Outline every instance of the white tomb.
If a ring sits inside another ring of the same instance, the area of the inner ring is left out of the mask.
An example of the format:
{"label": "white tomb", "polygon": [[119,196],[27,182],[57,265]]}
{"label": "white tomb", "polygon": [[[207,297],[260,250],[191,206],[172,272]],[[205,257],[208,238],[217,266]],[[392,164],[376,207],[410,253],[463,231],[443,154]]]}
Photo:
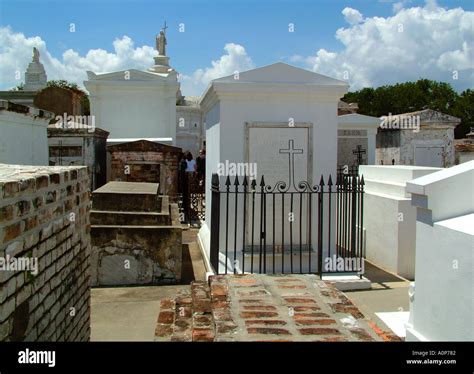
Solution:
{"label": "white tomb", "polygon": [[416,236],[416,279],[414,285],[414,293],[406,335],[406,341],[474,341],[474,265],[473,261],[474,245],[474,160],[408,182],[407,189],[413,196],[412,204],[417,207]]}
{"label": "white tomb", "polygon": [[54,116],[54,113],[41,110],[31,107],[13,103],[4,100],[0,100],[0,163],[11,164],[34,165],[48,165],[48,149],[47,128],[50,121]]}
{"label": "white tomb", "polygon": [[[210,198],[211,180],[212,173],[217,173],[219,164],[234,163],[243,163],[250,166],[256,164],[257,168],[257,183],[264,174],[266,185],[275,185],[279,180],[293,185],[301,181],[307,181],[311,184],[317,184],[321,175],[326,178],[331,174],[335,178],[337,163],[337,138],[338,120],[337,111],[339,99],[348,91],[348,83],[282,63],[276,63],[271,65],[213,80],[202,97],[200,102],[206,125],[206,193]],[[210,253],[210,218],[212,199],[206,197],[206,220],[199,233],[201,244],[208,258]],[[225,246],[223,235],[221,235],[221,249]],[[287,245],[288,235],[285,235],[285,242],[279,245]],[[226,178],[221,177],[221,187]],[[256,216],[257,223],[260,216]]]}
{"label": "white tomb", "polygon": [[415,277],[416,210],[411,204],[411,195],[407,190],[407,183],[413,179],[439,171],[441,168],[422,167],[402,165],[361,165],[358,172],[364,176],[365,185],[364,204],[364,217],[363,224],[365,233],[366,251],[366,258],[378,266],[411,280]]}
{"label": "white tomb", "polygon": [[[375,165],[376,141],[377,130],[380,124],[380,118],[354,113],[338,116],[338,165],[346,165],[348,166],[361,164]],[[360,151],[360,162],[358,162],[358,154]]]}
{"label": "white tomb", "polygon": [[109,131],[111,139],[133,138],[172,138],[174,145],[176,138],[176,99],[179,88],[179,84],[177,80],[177,72],[169,66],[169,57],[165,55],[165,49],[166,39],[162,30],[157,40],[157,47],[159,54],[155,59],[155,65],[144,71],[133,69],[102,74],[98,74],[88,71],[88,80],[83,82],[90,94],[91,114],[95,116],[95,121],[100,127]]}

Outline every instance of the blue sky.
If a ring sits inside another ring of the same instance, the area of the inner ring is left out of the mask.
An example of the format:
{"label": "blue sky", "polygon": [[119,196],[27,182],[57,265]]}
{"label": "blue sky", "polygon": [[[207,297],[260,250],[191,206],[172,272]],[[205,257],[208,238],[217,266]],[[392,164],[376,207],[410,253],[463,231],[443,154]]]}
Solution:
{"label": "blue sky", "polygon": [[[344,45],[336,36],[337,29],[363,26],[369,19],[376,23],[376,18],[389,19],[400,12],[432,6],[446,11],[461,7],[462,14],[446,15],[445,23],[438,27],[446,30],[448,25],[455,27],[461,17],[471,21],[471,39],[465,30],[449,29],[456,39],[452,50],[441,45],[440,53],[464,54],[463,81],[450,82],[459,90],[472,86],[472,65],[466,69],[466,59],[472,58],[472,19],[473,1],[439,0],[435,3],[415,0],[387,1],[298,0],[294,1],[179,1],[137,1],[87,0],[52,1],[0,0],[0,27],[8,27],[8,37],[0,51],[10,68],[3,67],[0,88],[12,87],[11,72],[25,67],[29,61],[10,61],[10,59],[24,59],[27,48],[39,41],[49,78],[58,78],[69,71],[70,75],[61,78],[72,80],[82,80],[76,70],[82,66],[84,71],[89,66],[104,71],[114,66],[126,69],[125,63],[131,64],[130,68],[144,68],[152,64],[152,60],[139,62],[137,58],[110,66],[110,61],[103,63],[87,55],[90,50],[104,50],[112,54],[117,53],[112,42],[127,35],[133,43],[131,50],[144,46],[154,47],[154,37],[166,19],[169,27],[167,31],[168,42],[167,51],[172,64],[185,78],[183,83],[191,94],[198,94],[207,80],[234,68],[249,68],[282,61],[340,78],[345,66],[353,77],[365,66],[350,66],[352,61],[348,45]],[[353,88],[406,80],[417,76],[407,69],[392,76],[391,71],[360,74],[351,81]],[[432,79],[448,80],[457,63],[437,62],[438,67],[445,64],[445,74],[433,71]],[[342,11],[346,8],[352,9],[356,19],[358,11],[364,18],[351,25]],[[213,70],[213,62],[225,64],[221,59],[226,54],[238,61]],[[407,17],[406,26],[418,25],[416,12]],[[74,50],[76,61],[71,57],[65,59],[63,54],[68,50]],[[373,36],[369,24],[365,33],[361,31],[361,38]],[[418,73],[420,77],[432,73],[423,66]],[[229,43],[240,46],[245,50],[230,47],[224,52],[224,46]],[[20,49],[25,43],[25,52],[17,53],[13,49]],[[289,22],[296,28],[292,34],[288,29]],[[151,51],[138,51],[146,58]],[[181,22],[185,27],[185,32],[178,32]],[[463,51],[463,43],[467,40],[469,49]],[[368,57],[358,56],[360,65]],[[70,32],[70,23],[75,24],[75,32]],[[15,34],[22,34],[25,38],[15,39]],[[347,63],[335,62],[338,56]],[[340,64],[337,71],[331,65]],[[417,31],[412,29],[404,34],[412,33]],[[320,51],[330,52],[329,57]],[[412,60],[420,60],[415,55]]]}

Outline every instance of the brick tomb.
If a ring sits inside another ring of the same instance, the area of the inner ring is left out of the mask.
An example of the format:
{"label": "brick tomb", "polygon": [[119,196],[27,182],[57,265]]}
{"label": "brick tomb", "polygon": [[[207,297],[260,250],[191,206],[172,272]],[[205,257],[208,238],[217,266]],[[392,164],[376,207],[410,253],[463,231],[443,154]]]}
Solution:
{"label": "brick tomb", "polygon": [[110,182],[93,192],[93,203],[91,212],[92,270],[92,278],[91,285],[96,286],[103,285],[107,286],[157,284],[170,284],[179,282],[181,277],[182,257],[182,229],[179,222],[178,204],[170,203],[168,196],[158,195],[158,183]]}

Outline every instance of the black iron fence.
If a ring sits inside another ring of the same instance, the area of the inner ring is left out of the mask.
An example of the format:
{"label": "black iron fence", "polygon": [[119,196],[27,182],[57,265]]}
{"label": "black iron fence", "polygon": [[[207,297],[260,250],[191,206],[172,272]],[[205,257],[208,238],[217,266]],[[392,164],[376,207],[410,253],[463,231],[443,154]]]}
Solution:
{"label": "black iron fence", "polygon": [[193,225],[199,226],[201,221],[205,219],[205,182],[204,178],[199,176],[195,173],[183,173],[179,184],[178,205],[180,212],[180,219],[181,223],[187,223]]}
{"label": "black iron fence", "polygon": [[338,165],[337,170],[337,174],[340,175],[340,174],[348,176],[358,176],[359,174],[359,165]]}
{"label": "black iron fence", "polygon": [[322,176],[318,185],[311,185],[307,182],[301,182],[292,186],[284,182],[279,182],[274,185],[266,185],[263,175],[258,184],[255,179],[251,180],[247,177],[228,177],[221,183],[217,174],[212,174],[212,188],[210,261],[216,273],[313,273],[321,275],[327,273],[349,273],[362,274],[365,251],[363,218],[364,178],[356,174],[348,174],[338,173],[335,182],[330,175],[326,181]]}

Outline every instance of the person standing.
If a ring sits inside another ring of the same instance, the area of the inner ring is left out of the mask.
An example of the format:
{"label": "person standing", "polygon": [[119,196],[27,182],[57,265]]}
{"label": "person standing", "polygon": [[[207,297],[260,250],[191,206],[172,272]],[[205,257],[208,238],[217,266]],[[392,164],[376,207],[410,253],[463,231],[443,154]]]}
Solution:
{"label": "person standing", "polygon": [[199,151],[199,155],[196,159],[196,168],[197,176],[199,180],[201,185],[202,185],[204,180],[205,180],[205,171],[206,167],[205,163],[206,163],[205,151],[206,150],[202,149]]}
{"label": "person standing", "polygon": [[199,155],[196,159],[196,172],[198,183],[200,189],[204,190],[205,178],[205,151],[206,150],[202,149],[199,151]]}
{"label": "person standing", "polygon": [[186,158],[186,165],[187,163],[186,172],[189,173],[193,173],[197,170],[195,170],[196,166],[196,161],[194,160],[192,155],[191,152],[188,152]]}

